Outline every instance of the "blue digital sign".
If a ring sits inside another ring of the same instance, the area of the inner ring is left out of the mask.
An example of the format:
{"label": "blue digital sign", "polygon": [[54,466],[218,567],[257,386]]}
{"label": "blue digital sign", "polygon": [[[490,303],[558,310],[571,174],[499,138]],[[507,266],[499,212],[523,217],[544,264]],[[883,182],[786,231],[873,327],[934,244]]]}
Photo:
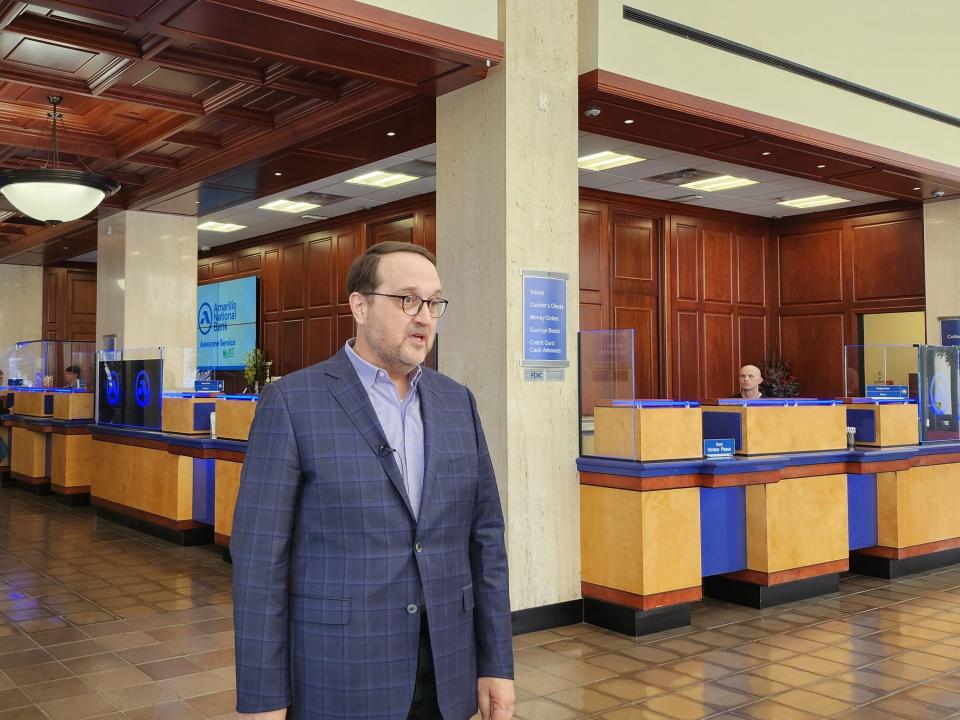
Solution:
{"label": "blue digital sign", "polygon": [[534,365],[539,364],[550,365],[567,364],[566,330],[567,324],[566,276],[555,275],[543,274],[524,274],[523,280],[523,360],[525,365]]}
{"label": "blue digital sign", "polygon": [[908,390],[908,386],[902,385],[882,385],[867,385],[866,390],[866,397],[877,399],[907,399],[909,395]]}
{"label": "blue digital sign", "polygon": [[197,293],[197,370],[242,370],[244,366],[244,356],[256,347],[257,311],[257,277],[250,277],[235,280],[199,286]]}
{"label": "blue digital sign", "polygon": [[707,439],[703,440],[704,457],[731,457],[735,451],[735,438],[716,438],[714,439]]}

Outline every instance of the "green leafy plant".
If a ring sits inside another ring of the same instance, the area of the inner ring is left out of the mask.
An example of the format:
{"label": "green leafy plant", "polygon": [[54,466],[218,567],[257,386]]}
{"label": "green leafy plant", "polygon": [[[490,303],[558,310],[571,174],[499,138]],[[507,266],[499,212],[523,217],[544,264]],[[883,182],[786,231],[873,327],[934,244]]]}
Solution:
{"label": "green leafy plant", "polygon": [[791,368],[789,361],[777,355],[773,355],[765,360],[761,368],[763,379],[760,390],[764,397],[799,397],[799,383]]}
{"label": "green leafy plant", "polygon": [[254,388],[257,383],[262,387],[266,377],[266,357],[263,351],[259,348],[255,348],[244,356],[244,377],[249,388]]}

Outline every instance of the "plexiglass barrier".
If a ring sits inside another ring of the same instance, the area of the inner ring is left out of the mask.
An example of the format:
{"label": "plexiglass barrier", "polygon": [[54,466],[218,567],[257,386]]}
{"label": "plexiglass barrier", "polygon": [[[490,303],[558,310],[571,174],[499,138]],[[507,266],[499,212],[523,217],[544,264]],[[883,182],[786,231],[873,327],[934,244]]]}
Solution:
{"label": "plexiglass barrier", "polygon": [[[580,331],[579,336],[580,407],[580,422],[581,456],[598,456],[595,444],[595,411],[597,407],[612,407],[616,401],[631,401],[634,397],[634,330],[628,329],[604,331]],[[627,435],[620,444],[624,447],[635,448],[636,426],[633,420],[632,434],[629,427],[622,430]],[[600,456],[636,459],[635,450],[625,452],[602,452]]]}
{"label": "plexiglass barrier", "polygon": [[960,424],[957,419],[960,414],[960,376],[957,371],[960,367],[960,346],[918,346],[919,370],[920,439],[922,443],[943,442],[955,442],[960,440]]}
{"label": "plexiglass barrier", "polygon": [[96,423],[117,425],[155,430],[160,430],[162,426],[162,397],[164,382],[164,348],[160,347],[132,348],[97,352]]}
{"label": "plexiglass barrier", "polygon": [[0,353],[0,370],[3,374],[1,385],[36,388],[40,387],[82,389],[91,385],[95,367],[95,350],[93,341],[71,341],[37,340],[19,342]]}
{"label": "plexiglass barrier", "polygon": [[911,345],[847,345],[843,349],[844,377],[844,396],[849,397],[861,397],[905,399],[918,397],[919,371],[919,346]]}

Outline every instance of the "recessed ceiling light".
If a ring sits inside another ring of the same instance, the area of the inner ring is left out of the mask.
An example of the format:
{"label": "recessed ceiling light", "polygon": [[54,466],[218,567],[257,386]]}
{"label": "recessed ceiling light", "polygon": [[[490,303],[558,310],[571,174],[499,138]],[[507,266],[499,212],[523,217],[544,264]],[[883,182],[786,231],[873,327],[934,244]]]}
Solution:
{"label": "recessed ceiling light", "polygon": [[643,161],[646,159],[630,155],[615,153],[611,151],[603,151],[578,158],[578,168],[596,171],[606,170]]}
{"label": "recessed ceiling light", "polygon": [[385,134],[389,137],[393,137],[397,134],[393,131],[390,131]]}
{"label": "recessed ceiling light", "polygon": [[757,184],[757,182],[746,178],[740,178],[728,175],[722,175],[717,177],[709,178],[681,184],[680,187],[709,192],[725,190]]}
{"label": "recessed ceiling light", "polygon": [[771,155],[771,152],[769,151],[766,151],[762,152],[763,157],[764,156],[768,156]]}
{"label": "recessed ceiling light", "polygon": [[624,124],[633,124],[635,121],[632,119],[626,119],[625,121],[624,119]]}
{"label": "recessed ceiling light", "polygon": [[802,198],[778,202],[779,205],[803,209],[807,208],[816,207],[849,202],[848,199],[826,195],[818,195]]}
{"label": "recessed ceiling light", "polygon": [[921,190],[921,187],[914,187],[913,189],[914,191],[918,191]]}
{"label": "recessed ceiling light", "polygon": [[223,223],[212,221],[208,221],[197,226],[198,230],[203,230],[217,232],[231,232],[244,229],[248,226],[229,223]]}
{"label": "recessed ceiling light", "polygon": [[420,179],[418,176],[401,173],[377,170],[346,180],[347,183],[362,185],[380,188],[386,188]]}
{"label": "recessed ceiling light", "polygon": [[198,200],[194,202],[196,203],[194,204],[200,204],[200,201]]}
{"label": "recessed ceiling light", "polygon": [[824,164],[819,164],[816,166],[818,169],[822,169],[826,167],[826,165]]}
{"label": "recessed ceiling light", "polygon": [[298,213],[320,207],[320,204],[292,200],[280,199],[258,207],[261,209],[292,213]]}

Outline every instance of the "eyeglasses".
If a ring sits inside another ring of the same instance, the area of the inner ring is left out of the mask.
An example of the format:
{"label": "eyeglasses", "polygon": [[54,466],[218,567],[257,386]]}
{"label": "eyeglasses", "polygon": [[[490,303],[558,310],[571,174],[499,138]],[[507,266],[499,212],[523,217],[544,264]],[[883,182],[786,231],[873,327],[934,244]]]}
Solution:
{"label": "eyeglasses", "polygon": [[401,300],[401,305],[404,313],[410,316],[415,316],[419,314],[425,303],[431,317],[438,318],[443,315],[447,307],[449,301],[444,299],[426,299],[413,295],[402,295],[373,292],[364,292],[363,295],[374,295],[395,298]]}

